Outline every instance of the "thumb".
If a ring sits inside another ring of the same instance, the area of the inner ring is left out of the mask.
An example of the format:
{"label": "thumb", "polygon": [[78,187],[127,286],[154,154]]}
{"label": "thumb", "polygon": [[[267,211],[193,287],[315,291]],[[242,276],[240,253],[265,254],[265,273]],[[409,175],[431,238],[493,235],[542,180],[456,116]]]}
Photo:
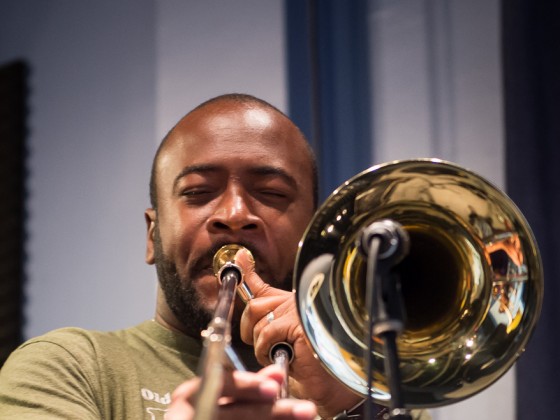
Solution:
{"label": "thumb", "polygon": [[253,297],[262,297],[274,294],[274,288],[262,280],[255,270],[255,261],[251,253],[245,249],[240,249],[236,254],[234,258],[235,264],[239,266],[243,274],[243,281],[245,285],[250,291]]}

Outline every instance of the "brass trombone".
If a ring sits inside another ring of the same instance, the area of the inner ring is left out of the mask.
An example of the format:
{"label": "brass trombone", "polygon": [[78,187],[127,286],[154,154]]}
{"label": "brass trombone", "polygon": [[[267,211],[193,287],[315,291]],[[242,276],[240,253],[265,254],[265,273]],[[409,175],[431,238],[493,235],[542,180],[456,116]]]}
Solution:
{"label": "brass trombone", "polygon": [[[299,245],[294,274],[294,285],[299,315],[309,343],[324,367],[350,389],[380,405],[389,406],[391,398],[381,343],[375,336],[368,365],[364,352],[371,337],[366,301],[367,279],[367,263],[359,245],[360,236],[374,221],[393,220],[402,226],[410,240],[409,254],[393,268],[399,280],[406,316],[402,333],[397,338],[400,375],[406,408],[425,408],[450,404],[472,396],[491,385],[509,369],[523,351],[538,320],[543,300],[543,279],[542,266],[536,242],[528,224],[515,204],[501,191],[479,175],[454,164],[436,159],[417,159],[389,163],[373,167],[355,176],[336,189],[315,214]],[[210,390],[216,383],[214,366],[223,366],[225,354],[229,356],[229,322],[221,322],[229,317],[235,289],[247,292],[239,278],[231,284],[223,281],[216,316],[206,332],[205,355],[211,347],[220,348],[214,355],[203,357],[203,382],[210,381]],[[215,390],[209,393],[212,403],[197,411],[196,419],[211,418],[218,398]],[[225,271],[231,270],[231,263],[225,263]]]}

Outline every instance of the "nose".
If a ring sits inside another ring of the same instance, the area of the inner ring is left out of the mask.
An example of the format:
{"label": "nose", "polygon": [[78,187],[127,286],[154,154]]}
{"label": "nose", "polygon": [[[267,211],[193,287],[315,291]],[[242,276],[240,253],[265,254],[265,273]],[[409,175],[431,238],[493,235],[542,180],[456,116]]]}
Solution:
{"label": "nose", "polygon": [[208,228],[211,232],[220,233],[233,233],[241,231],[257,231],[261,225],[261,220],[253,211],[248,194],[238,187],[229,187],[223,194],[218,204],[214,213],[207,219]]}

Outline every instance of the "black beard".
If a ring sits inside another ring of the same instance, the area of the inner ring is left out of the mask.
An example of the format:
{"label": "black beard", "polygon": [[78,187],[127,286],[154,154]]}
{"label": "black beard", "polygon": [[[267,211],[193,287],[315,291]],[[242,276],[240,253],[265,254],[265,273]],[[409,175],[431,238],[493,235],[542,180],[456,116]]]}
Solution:
{"label": "black beard", "polygon": [[[164,254],[159,229],[156,223],[154,234],[154,257],[158,279],[167,303],[174,315],[182,325],[186,333],[191,336],[196,338],[200,338],[200,333],[205,329],[212,320],[214,313],[201,305],[201,300],[196,289],[190,280],[179,276],[176,265]],[[239,331],[240,311],[236,311],[234,307],[234,313],[231,322],[232,343],[236,344],[242,344]],[[290,272],[282,282],[275,282],[276,286],[286,290],[291,290],[292,280],[292,273]]]}

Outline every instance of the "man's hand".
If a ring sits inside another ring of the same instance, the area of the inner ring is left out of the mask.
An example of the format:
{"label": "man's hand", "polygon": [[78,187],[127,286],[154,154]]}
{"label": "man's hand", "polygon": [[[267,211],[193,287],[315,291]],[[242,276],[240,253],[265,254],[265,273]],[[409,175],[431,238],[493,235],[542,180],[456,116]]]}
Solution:
{"label": "man's hand", "polygon": [[263,281],[255,272],[250,260],[243,251],[236,256],[236,263],[241,266],[245,274],[245,280],[254,295],[253,299],[248,302],[241,319],[240,330],[243,341],[254,346],[256,358],[261,365],[265,366],[270,364],[269,355],[270,348],[276,343],[285,342],[292,344],[294,351],[294,359],[290,366],[290,374],[289,391],[292,396],[303,399],[308,399],[316,404],[320,415],[324,418],[329,418],[357,404],[362,398],[351,391],[329,374],[315,357],[312,350],[308,344],[297,311],[294,293],[274,288]]}
{"label": "man's hand", "polygon": [[[242,419],[246,418],[284,420],[311,420],[315,418],[317,412],[315,406],[308,401],[293,399],[276,399],[284,375],[277,366],[269,366],[256,373],[236,371],[225,375],[221,397],[218,401],[218,419]],[[171,405],[165,417],[166,420],[189,420],[194,417],[196,401],[196,396],[200,383],[200,377],[185,382],[173,392]]]}

